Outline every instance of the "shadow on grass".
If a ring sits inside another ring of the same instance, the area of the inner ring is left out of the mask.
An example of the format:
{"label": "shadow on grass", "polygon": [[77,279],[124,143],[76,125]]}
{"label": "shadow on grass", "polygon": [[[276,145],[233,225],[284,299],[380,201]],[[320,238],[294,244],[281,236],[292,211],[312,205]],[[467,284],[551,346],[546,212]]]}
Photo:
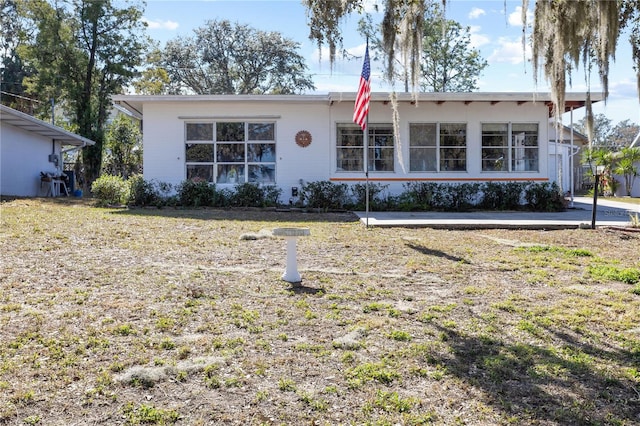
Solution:
{"label": "shadow on grass", "polygon": [[339,223],[354,222],[358,222],[359,218],[355,214],[348,212],[309,212],[296,210],[286,211],[277,210],[273,208],[231,208],[225,209],[204,207],[202,208],[187,208],[165,207],[160,209],[156,208],[135,208],[114,210],[112,214],[121,215],[166,217],[173,218],[181,218],[203,220],[227,220],[246,221],[269,222],[334,222]]}
{"label": "shadow on grass", "polygon": [[325,294],[326,290],[321,287],[319,288],[307,286],[301,283],[293,283],[287,290],[297,295],[312,295]]}
{"label": "shadow on grass", "polygon": [[423,246],[409,243],[407,243],[406,246],[425,255],[443,258],[451,261],[456,262],[471,263],[463,258],[451,255],[447,253],[438,250],[434,250]]}
{"label": "shadow on grass", "polygon": [[[553,345],[542,346],[522,343],[511,344],[491,337],[464,335],[453,329],[436,325],[450,350],[452,356],[430,355],[428,360],[446,366],[447,372],[481,390],[487,394],[487,402],[519,424],[605,425],[614,424],[638,424],[640,420],[640,394],[633,379],[618,379],[621,370],[638,371],[640,359],[638,355],[624,350],[605,350],[584,342],[579,342],[567,334],[550,332],[556,339]],[[608,371],[608,366],[613,366],[618,377]]]}

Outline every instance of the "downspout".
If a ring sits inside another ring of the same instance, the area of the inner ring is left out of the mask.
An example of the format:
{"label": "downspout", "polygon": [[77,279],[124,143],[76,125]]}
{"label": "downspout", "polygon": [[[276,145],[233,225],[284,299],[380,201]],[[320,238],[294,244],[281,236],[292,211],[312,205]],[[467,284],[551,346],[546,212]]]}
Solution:
{"label": "downspout", "polygon": [[630,146],[630,148],[633,148],[636,144],[637,143],[639,142],[640,138],[640,131],[633,141]]}
{"label": "downspout", "polygon": [[84,140],[82,143],[82,145],[78,146],[73,146],[75,147],[65,150],[61,150],[61,154],[62,154],[75,151],[83,148],[87,146],[87,144]]}
{"label": "downspout", "polygon": [[574,139],[573,116],[573,105],[570,111],[570,151],[569,158],[570,180],[570,207],[573,208],[574,206],[574,172],[575,174],[574,165],[574,158],[573,158],[575,154],[574,149]]}

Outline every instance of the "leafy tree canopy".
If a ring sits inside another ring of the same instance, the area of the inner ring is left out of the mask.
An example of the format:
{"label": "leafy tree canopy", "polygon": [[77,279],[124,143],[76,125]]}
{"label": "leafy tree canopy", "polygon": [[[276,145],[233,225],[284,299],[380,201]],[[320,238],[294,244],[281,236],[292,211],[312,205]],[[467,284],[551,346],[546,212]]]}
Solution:
{"label": "leafy tree canopy", "polygon": [[94,140],[96,144],[83,149],[83,160],[85,175],[85,182],[89,185],[100,173],[102,158],[105,126],[110,108],[110,95],[119,92],[135,76],[149,42],[144,33],[146,25],[142,21],[142,5],[124,0],[60,0],[56,1],[33,0],[21,2],[25,7],[25,15],[32,26],[32,36],[23,41],[18,51],[26,64],[34,69],[34,75],[24,80],[28,90],[39,97],[45,106],[51,98],[56,99],[58,104],[65,107],[75,129],[81,135]]}
{"label": "leafy tree canopy", "polygon": [[[595,69],[604,89],[605,100],[608,95],[609,64],[614,57],[621,29],[629,29],[633,58],[640,93],[640,0],[536,0],[532,39],[534,72],[535,79],[540,68],[551,87],[557,118],[564,112],[564,97],[571,72],[582,66],[589,77]],[[383,18],[381,23],[389,76],[393,76],[395,50],[397,45],[406,57],[411,58],[412,63],[418,62],[422,54],[421,44],[412,34],[421,33],[424,26],[424,12],[431,0],[385,0]],[[319,46],[328,45],[332,63],[337,49],[343,45],[340,26],[343,19],[352,12],[363,13],[365,0],[304,0],[308,13],[311,39],[316,41]],[[531,0],[522,0],[523,29],[528,25],[526,14]],[[588,101],[588,114],[591,115],[591,107]],[[417,70],[412,67],[412,75],[417,74]],[[523,44],[527,41],[523,31]],[[440,0],[446,6],[447,0]],[[590,88],[590,79],[586,83]]]}
{"label": "leafy tree canopy", "polygon": [[[592,119],[592,143],[594,147],[604,148],[609,151],[617,151],[630,145],[640,130],[640,126],[627,120],[622,121],[614,126],[611,120],[603,114],[595,114]],[[573,124],[574,128],[581,133],[587,135],[589,118],[584,118]]]}
{"label": "leafy tree canopy", "polygon": [[288,94],[299,93],[314,88],[312,81],[305,73],[307,69],[304,58],[297,53],[298,43],[283,37],[280,33],[259,31],[246,25],[234,24],[226,20],[211,20],[196,30],[193,37],[179,37],[168,42],[162,52],[158,66],[166,71],[171,81],[167,92],[173,93],[218,94]]}
{"label": "leafy tree canopy", "polygon": [[453,20],[446,19],[439,5],[433,4],[427,11],[431,13],[425,19],[423,46],[423,60],[421,64],[421,86],[422,91],[445,92],[467,92],[479,89],[476,81],[488,64],[481,56],[479,51],[471,46],[471,35],[469,27],[465,27]]}
{"label": "leafy tree canopy", "polygon": [[[421,91],[444,92],[463,92],[477,90],[477,80],[487,63],[480,55],[479,51],[471,47],[470,36],[470,29],[461,25],[456,21],[446,19],[441,7],[438,3],[432,3],[426,8],[424,18],[423,37],[420,42],[422,46],[422,60],[415,64],[411,62],[411,58],[404,55],[401,47],[403,39],[397,39],[395,48],[396,56],[394,60],[395,66],[392,72],[385,66],[385,75],[394,81],[403,81],[405,93],[409,91],[410,82],[413,90],[419,87]],[[387,56],[384,43],[381,37],[381,25],[373,23],[369,14],[359,22],[359,32],[369,40],[373,60],[378,61]],[[415,66],[418,74],[411,75]]]}

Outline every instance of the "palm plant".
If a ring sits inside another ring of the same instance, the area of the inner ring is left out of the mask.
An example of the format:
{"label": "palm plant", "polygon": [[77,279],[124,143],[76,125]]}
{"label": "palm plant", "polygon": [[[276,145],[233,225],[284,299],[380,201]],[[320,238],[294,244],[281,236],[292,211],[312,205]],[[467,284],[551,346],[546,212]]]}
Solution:
{"label": "palm plant", "polygon": [[630,196],[636,177],[640,174],[640,170],[637,166],[640,162],[640,147],[624,147],[619,153],[616,166],[614,170],[615,173],[624,176],[624,182],[626,195]]}

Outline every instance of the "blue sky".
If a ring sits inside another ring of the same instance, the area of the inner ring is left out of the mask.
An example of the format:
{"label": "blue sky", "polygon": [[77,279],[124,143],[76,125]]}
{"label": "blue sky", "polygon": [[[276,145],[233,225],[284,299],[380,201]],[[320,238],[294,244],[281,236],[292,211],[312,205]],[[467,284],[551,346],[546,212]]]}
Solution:
{"label": "blue sky", "polygon": [[[191,36],[195,28],[204,25],[207,20],[226,20],[266,31],[277,31],[301,44],[299,53],[305,57],[318,94],[336,91],[353,92],[357,90],[357,84],[362,65],[361,60],[337,61],[331,70],[328,61],[328,51],[319,52],[317,46],[308,37],[309,32],[306,10],[299,0],[148,0],[144,18],[148,24],[148,34],[163,46],[166,41],[179,36]],[[470,27],[472,43],[489,63],[479,80],[480,90],[484,92],[526,91],[547,92],[548,86],[543,76],[539,76],[536,87],[532,67],[523,54],[521,40],[521,0],[493,0],[487,1],[447,0],[447,17]],[[626,119],[640,124],[640,108],[631,57],[631,50],[627,38],[624,34],[619,42],[615,62],[611,67],[609,100],[606,105],[602,103],[596,104],[593,111],[605,114],[615,124]],[[356,31],[359,16],[353,15],[345,19],[342,24],[344,48],[353,54],[362,57],[366,43]],[[383,83],[380,74],[380,67],[372,62],[372,91],[390,91],[391,87]],[[587,90],[583,73],[573,75],[573,84],[569,91],[582,92]],[[592,77],[592,92],[598,92],[600,88],[596,72]],[[574,122],[584,117],[584,110],[574,111]],[[570,123],[568,113],[564,118],[565,125]]]}

